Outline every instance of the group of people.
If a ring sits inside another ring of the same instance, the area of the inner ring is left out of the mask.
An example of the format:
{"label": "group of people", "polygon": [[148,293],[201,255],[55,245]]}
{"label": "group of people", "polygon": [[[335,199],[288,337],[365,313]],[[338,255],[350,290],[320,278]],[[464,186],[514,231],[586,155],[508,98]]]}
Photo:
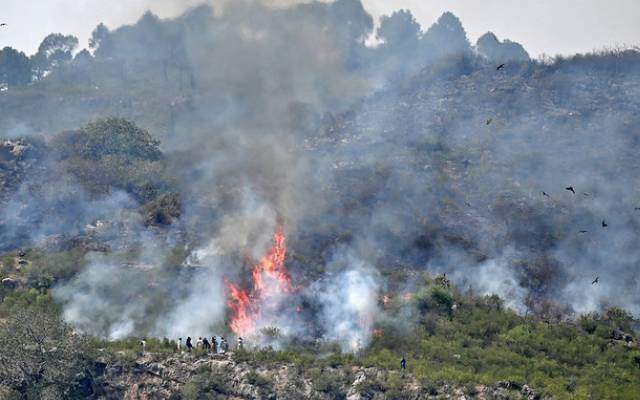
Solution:
{"label": "group of people", "polygon": [[[207,337],[199,337],[194,347],[191,337],[187,337],[186,342],[184,347],[186,348],[188,352],[192,352],[194,348],[197,349],[201,349],[214,354],[221,353],[223,354],[229,351],[229,345],[227,341],[224,337],[220,337],[220,342],[218,342],[215,336],[212,336],[210,342]],[[244,343],[242,337],[238,337],[237,342],[237,349],[244,349]],[[178,351],[181,352],[183,348],[183,339],[179,337],[177,347]]]}

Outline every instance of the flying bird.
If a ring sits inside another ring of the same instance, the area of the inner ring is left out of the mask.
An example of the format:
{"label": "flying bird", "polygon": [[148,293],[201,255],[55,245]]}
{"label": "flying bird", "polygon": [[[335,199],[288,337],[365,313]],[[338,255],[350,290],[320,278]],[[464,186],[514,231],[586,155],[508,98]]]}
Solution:
{"label": "flying bird", "polygon": [[490,118],[486,121],[486,125],[490,125],[492,123],[493,119],[491,118]]}
{"label": "flying bird", "polygon": [[466,205],[470,208],[472,208],[472,206],[469,202],[465,202],[465,206]]}
{"label": "flying bird", "polygon": [[602,220],[602,227],[604,228],[608,227],[608,224],[604,221],[606,220]]}
{"label": "flying bird", "polygon": [[566,186],[565,190],[570,191],[574,194],[575,194],[575,191],[573,187],[571,186],[567,187]]}
{"label": "flying bird", "polygon": [[586,197],[591,196],[591,194],[586,192],[583,192],[583,196],[584,196]]}
{"label": "flying bird", "polygon": [[640,207],[636,207],[635,209],[636,211],[640,211]]}
{"label": "flying bird", "polygon": [[495,69],[499,71],[505,67],[505,66],[504,62],[503,64],[501,64]]}
{"label": "flying bird", "polygon": [[0,27],[4,27],[8,25],[5,23],[0,23]]}
{"label": "flying bird", "polygon": [[592,285],[596,285],[595,284],[599,283],[599,276],[598,276],[592,281]]}
{"label": "flying bird", "polygon": [[588,231],[586,230],[580,230],[579,232],[583,234],[586,233],[588,233]]}
{"label": "flying bird", "polygon": [[549,197],[551,196],[544,191],[542,191],[543,196],[551,198]]}

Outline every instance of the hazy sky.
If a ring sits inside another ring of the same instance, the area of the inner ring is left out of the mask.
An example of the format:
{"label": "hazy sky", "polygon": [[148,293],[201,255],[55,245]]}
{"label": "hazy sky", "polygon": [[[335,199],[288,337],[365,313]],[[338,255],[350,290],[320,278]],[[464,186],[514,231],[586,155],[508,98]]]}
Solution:
{"label": "hazy sky", "polygon": [[[534,57],[546,52],[551,55],[581,52],[619,44],[634,45],[640,44],[640,0],[363,0],[366,7],[376,17],[400,8],[409,8],[425,28],[431,24],[445,11],[451,11],[459,17],[473,42],[486,31],[491,30],[501,38],[508,38],[520,42]],[[163,16],[175,15],[188,6],[203,2],[203,0],[0,0],[0,21],[10,25],[0,29],[0,48],[9,45],[30,53],[34,52],[40,42],[48,33],[57,32],[77,35],[85,46],[90,33],[100,21],[111,27],[133,22],[148,8]],[[269,0],[275,2],[292,0]]]}

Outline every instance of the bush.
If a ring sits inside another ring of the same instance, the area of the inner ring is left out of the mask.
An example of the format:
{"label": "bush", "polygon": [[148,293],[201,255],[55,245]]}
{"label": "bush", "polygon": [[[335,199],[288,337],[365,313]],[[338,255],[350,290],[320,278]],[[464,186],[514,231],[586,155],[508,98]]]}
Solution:
{"label": "bush", "polygon": [[310,377],[314,390],[327,394],[330,398],[335,400],[346,399],[346,394],[342,390],[343,382],[341,377],[339,374],[326,370],[322,370],[317,368],[310,371]]}
{"label": "bush", "polygon": [[596,313],[589,313],[591,314],[582,315],[578,321],[579,325],[586,333],[590,334],[594,334],[599,324],[599,315]]}
{"label": "bush", "polygon": [[246,379],[248,383],[254,386],[260,387],[269,385],[269,380],[255,371],[251,371],[245,375],[245,379]]}
{"label": "bush", "polygon": [[228,396],[231,392],[226,383],[224,377],[217,373],[205,372],[201,372],[196,375],[186,383],[183,389],[183,395],[186,400],[209,399],[219,399],[228,398]]}

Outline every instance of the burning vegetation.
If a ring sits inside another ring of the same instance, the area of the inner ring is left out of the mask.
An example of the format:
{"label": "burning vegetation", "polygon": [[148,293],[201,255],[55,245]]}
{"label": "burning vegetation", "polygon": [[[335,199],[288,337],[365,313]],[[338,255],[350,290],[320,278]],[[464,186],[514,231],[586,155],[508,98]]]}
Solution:
{"label": "burning vegetation", "polygon": [[243,288],[225,278],[225,286],[227,290],[228,299],[226,303],[229,309],[229,327],[236,335],[244,337],[256,335],[260,326],[258,326],[263,316],[279,311],[272,309],[282,303],[283,298],[293,292],[293,286],[285,265],[286,253],[285,235],[283,227],[279,226],[273,236],[273,244],[266,255],[254,266],[251,272],[252,285],[249,290]]}

